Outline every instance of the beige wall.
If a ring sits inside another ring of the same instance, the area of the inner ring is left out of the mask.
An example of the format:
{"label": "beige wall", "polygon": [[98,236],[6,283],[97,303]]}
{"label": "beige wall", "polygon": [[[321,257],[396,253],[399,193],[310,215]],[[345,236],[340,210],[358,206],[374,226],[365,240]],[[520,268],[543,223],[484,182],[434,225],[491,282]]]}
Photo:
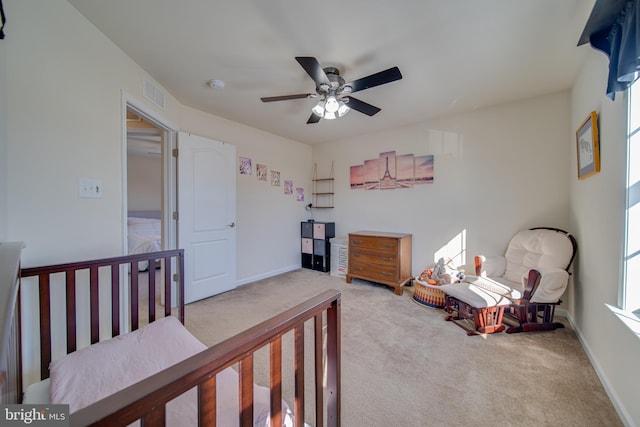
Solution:
{"label": "beige wall", "polygon": [[[568,212],[569,190],[568,180],[569,147],[567,141],[570,108],[568,91],[510,104],[477,110],[471,113],[430,121],[417,125],[314,147],[314,161],[325,170],[334,162],[335,172],[335,210],[318,212],[318,219],[335,219],[338,235],[363,229],[386,231],[413,233],[413,270],[416,275],[437,257],[440,249],[462,232],[466,230],[467,263],[473,263],[473,254],[503,254],[509,239],[519,230],[534,226],[552,226],[566,229],[569,224]],[[377,157],[379,153],[393,150],[398,154],[435,155],[435,178],[433,184],[424,184],[405,189],[385,190],[349,189],[349,167]]]}
{"label": "beige wall", "polygon": [[[571,203],[570,207],[571,223],[579,244],[579,249],[570,300],[570,315],[584,346],[619,412],[628,425],[640,425],[640,408],[637,403],[640,392],[640,370],[637,365],[640,352],[640,339],[625,326],[604,304],[617,305],[619,292],[622,281],[622,262],[624,235],[624,218],[626,169],[626,94],[617,94],[615,103],[605,96],[608,61],[602,53],[593,49],[583,70],[577,79],[572,92],[572,129],[576,130],[590,112],[595,110],[599,115],[601,162],[601,172],[584,180],[577,180],[576,161],[570,162]],[[572,144],[571,160],[576,158],[575,144]]]}
{"label": "beige wall", "polygon": [[151,210],[160,211],[162,207],[162,163],[160,157],[155,157],[129,154],[127,158],[127,211],[149,211]]}
{"label": "beige wall", "polygon": [[[53,262],[74,260],[83,257],[113,256],[122,252],[122,132],[121,89],[137,95],[141,91],[142,72],[135,64],[63,0],[49,1],[12,1],[5,4],[7,14],[15,24],[7,37],[8,170],[10,185],[8,189],[8,240],[23,240],[26,244],[23,263],[27,266]],[[80,177],[102,180],[104,196],[100,199],[79,199],[78,194],[78,181]]]}

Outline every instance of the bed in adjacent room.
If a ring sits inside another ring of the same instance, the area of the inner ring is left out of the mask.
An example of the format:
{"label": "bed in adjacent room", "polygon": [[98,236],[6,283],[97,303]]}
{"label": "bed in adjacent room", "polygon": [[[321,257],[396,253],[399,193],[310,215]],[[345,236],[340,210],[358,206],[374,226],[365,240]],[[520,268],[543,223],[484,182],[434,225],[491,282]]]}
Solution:
{"label": "bed in adjacent room", "polygon": [[[128,254],[139,254],[162,251],[162,236],[161,211],[129,211],[127,221]],[[146,270],[149,266],[145,263],[140,263],[140,271]]]}
{"label": "bed in adjacent room", "polygon": [[128,244],[129,254],[134,254],[154,252],[162,250],[162,236],[161,215],[160,211],[130,211],[128,214]]}

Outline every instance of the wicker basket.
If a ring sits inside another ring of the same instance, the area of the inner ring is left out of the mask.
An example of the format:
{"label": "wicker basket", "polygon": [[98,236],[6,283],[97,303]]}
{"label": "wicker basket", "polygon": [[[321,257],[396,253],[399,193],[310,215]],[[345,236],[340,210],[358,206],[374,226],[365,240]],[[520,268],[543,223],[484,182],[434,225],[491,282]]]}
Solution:
{"label": "wicker basket", "polygon": [[429,284],[416,278],[415,282],[413,300],[419,304],[435,308],[445,308],[445,293],[437,288],[440,286]]}

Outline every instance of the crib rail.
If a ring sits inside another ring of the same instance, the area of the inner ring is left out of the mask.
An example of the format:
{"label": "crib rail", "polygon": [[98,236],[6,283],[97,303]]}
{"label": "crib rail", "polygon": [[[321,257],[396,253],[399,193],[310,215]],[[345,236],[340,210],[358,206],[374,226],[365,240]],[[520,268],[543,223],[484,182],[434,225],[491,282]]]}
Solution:
{"label": "crib rail", "polygon": [[[22,269],[20,274],[21,278],[36,277],[39,290],[40,336],[40,347],[41,351],[40,364],[41,379],[49,378],[49,366],[52,354],[51,332],[52,334],[51,315],[52,274],[64,273],[65,287],[67,354],[77,350],[77,329],[76,286],[81,286],[85,283],[77,283],[77,272],[89,271],[90,335],[92,345],[100,340],[100,305],[99,280],[101,269],[110,269],[111,319],[111,337],[121,334],[120,282],[121,266],[127,267],[130,272],[130,298],[129,310],[131,331],[138,329],[140,320],[140,305],[138,289],[140,272],[138,267],[141,262],[148,262],[148,273],[154,272],[159,265],[163,265],[165,302],[164,307],[164,316],[171,315],[172,300],[171,284],[174,273],[177,280],[178,318],[184,325],[184,305],[182,300],[184,293],[184,251],[179,249],[132,255]],[[153,322],[156,318],[156,307],[155,298],[157,285],[155,274],[148,274],[148,322]]]}
{"label": "crib rail", "polygon": [[19,283],[18,278],[20,267],[20,256],[24,245],[21,241],[0,243],[0,366],[0,404],[18,403],[22,392],[22,379],[20,373],[20,328],[18,308],[18,295]]}
{"label": "crib rail", "polygon": [[[279,314],[194,356],[105,399],[71,414],[71,426],[125,426],[141,418],[144,426],[165,426],[165,405],[171,400],[195,386],[198,390],[198,411],[199,425],[216,426],[216,384],[215,374],[238,362],[239,378],[239,425],[244,427],[253,425],[253,353],[268,344],[270,351],[271,426],[282,426],[281,389],[282,368],[281,357],[282,336],[289,331],[294,331],[294,413],[296,426],[303,426],[305,401],[304,388],[304,323],[312,320],[314,325],[315,391],[315,426],[340,426],[340,295],[338,291],[330,290]],[[326,318],[326,355],[323,349],[323,317]],[[323,368],[322,358],[326,356],[326,368]],[[326,388],[322,385],[326,379]]]}

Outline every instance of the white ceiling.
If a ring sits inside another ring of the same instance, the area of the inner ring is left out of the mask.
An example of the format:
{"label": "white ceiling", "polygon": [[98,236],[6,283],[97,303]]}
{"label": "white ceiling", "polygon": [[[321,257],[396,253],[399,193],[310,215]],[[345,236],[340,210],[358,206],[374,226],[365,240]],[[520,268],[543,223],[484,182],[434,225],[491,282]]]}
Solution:
{"label": "white ceiling", "polygon": [[[570,88],[589,47],[576,45],[593,4],[593,0],[369,0],[242,0],[226,1],[204,0],[68,0],[72,5],[133,59],[154,79],[183,104],[278,135],[311,144],[381,131],[446,115],[558,91]],[[372,118],[353,110],[341,119],[306,125],[315,101],[311,98],[263,103],[261,97],[315,92],[315,83],[295,60],[296,56],[315,56],[322,66],[336,66],[348,82],[398,65],[404,79],[353,94],[357,98],[382,109]],[[225,90],[213,90],[206,85],[211,78],[225,81]]]}

